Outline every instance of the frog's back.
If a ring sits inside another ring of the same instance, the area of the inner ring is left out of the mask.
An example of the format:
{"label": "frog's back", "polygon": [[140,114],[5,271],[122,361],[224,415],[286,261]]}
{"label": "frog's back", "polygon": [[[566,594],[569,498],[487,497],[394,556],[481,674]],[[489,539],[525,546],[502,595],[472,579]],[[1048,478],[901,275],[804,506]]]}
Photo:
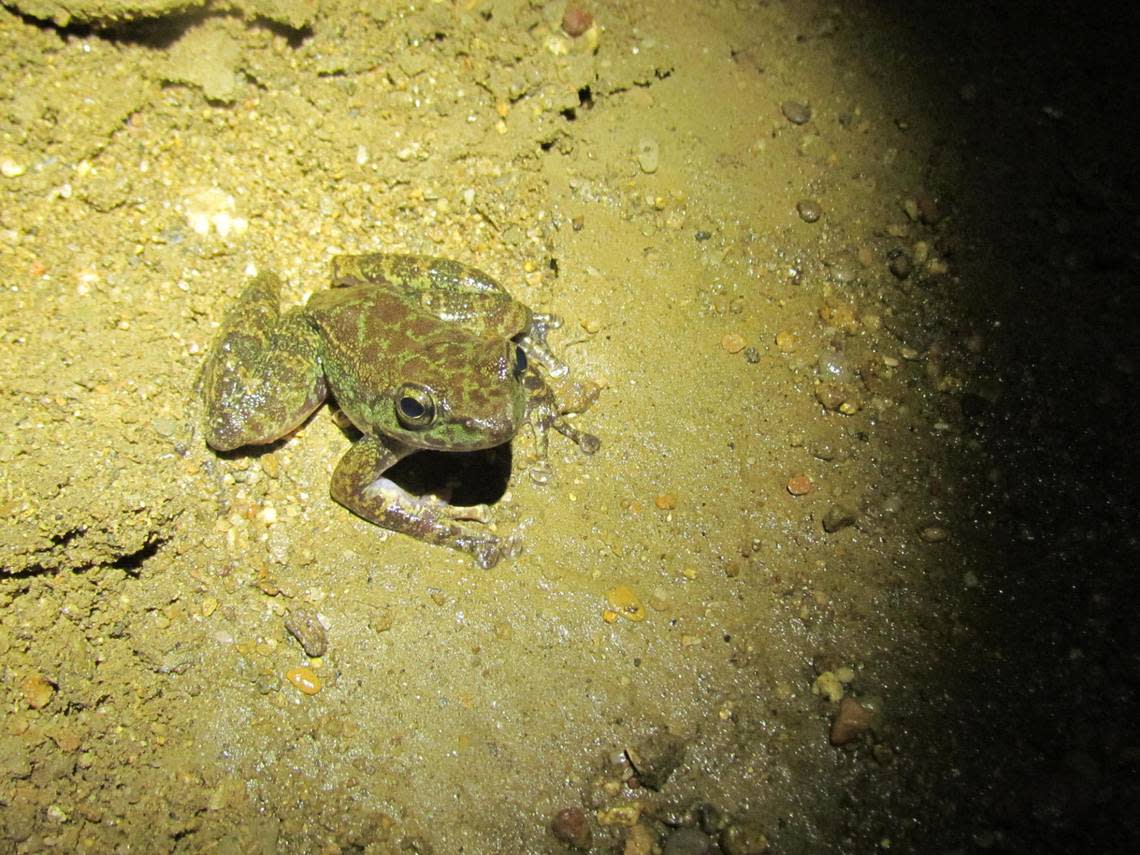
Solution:
{"label": "frog's back", "polygon": [[495,280],[480,270],[450,259],[410,255],[370,254],[339,256],[333,259],[332,291],[368,286],[394,292],[409,304],[418,305],[439,322],[458,325],[472,334],[510,338],[527,329],[531,320],[531,311],[516,300]]}
{"label": "frog's back", "polygon": [[399,360],[400,355],[417,352],[441,333],[440,322],[416,303],[396,290],[365,284],[331,289],[313,294],[305,308],[305,314],[319,331],[325,345],[326,357],[335,355],[341,359],[376,366],[386,365]]}

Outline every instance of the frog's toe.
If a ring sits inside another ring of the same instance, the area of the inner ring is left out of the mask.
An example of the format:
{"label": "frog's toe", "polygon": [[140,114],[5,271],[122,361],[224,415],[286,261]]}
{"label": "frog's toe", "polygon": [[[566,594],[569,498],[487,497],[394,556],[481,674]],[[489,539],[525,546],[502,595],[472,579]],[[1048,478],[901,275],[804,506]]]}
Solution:
{"label": "frog's toe", "polygon": [[584,454],[591,455],[597,452],[601,445],[601,440],[593,434],[577,430],[564,419],[560,417],[553,420],[552,425],[559,433],[568,438],[576,444]]}
{"label": "frog's toe", "polygon": [[486,504],[480,504],[469,506],[452,505],[445,503],[441,506],[443,512],[449,519],[460,521],[471,521],[486,524],[490,524],[492,517],[490,506]]}
{"label": "frog's toe", "polygon": [[498,538],[493,537],[488,539],[475,541],[469,550],[478,565],[483,569],[491,569],[502,559],[503,555],[502,545]]}

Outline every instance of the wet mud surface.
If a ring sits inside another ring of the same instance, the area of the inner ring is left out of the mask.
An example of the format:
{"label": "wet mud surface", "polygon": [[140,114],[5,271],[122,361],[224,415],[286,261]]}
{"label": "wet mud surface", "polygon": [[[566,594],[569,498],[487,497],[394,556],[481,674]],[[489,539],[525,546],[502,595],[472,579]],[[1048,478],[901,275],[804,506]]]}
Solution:
{"label": "wet mud surface", "polygon": [[[0,11],[0,473],[0,850],[378,852],[1063,852],[1095,840],[1101,851],[1130,851],[1136,770],[1135,482],[1136,171],[1120,141],[1137,112],[1116,92],[1117,123],[1104,121],[1106,81],[1126,68],[1127,30],[1090,15],[982,10],[965,21],[938,7],[889,10],[861,3],[596,4],[567,17],[565,3],[248,4],[140,11],[145,4],[13,2]],[[291,306],[326,285],[333,255],[382,251],[448,256],[487,270],[527,305],[565,317],[551,344],[603,392],[575,424],[602,439],[595,455],[553,436],[549,484],[526,477],[527,437],[482,463],[455,461],[460,488],[478,496],[495,474],[494,526],[522,541],[522,554],[485,572],[462,555],[382,532],[331,501],[328,476],[351,441],[325,409],[276,445],[217,456],[203,445],[195,379],[225,310],[256,270],[278,270]]]}

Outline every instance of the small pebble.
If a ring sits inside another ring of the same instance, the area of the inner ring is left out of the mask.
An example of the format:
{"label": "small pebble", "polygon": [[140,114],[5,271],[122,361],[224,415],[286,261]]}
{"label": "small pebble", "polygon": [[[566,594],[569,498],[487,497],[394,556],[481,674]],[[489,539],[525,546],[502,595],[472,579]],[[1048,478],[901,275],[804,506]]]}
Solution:
{"label": "small pebble", "polygon": [[721,346],[726,352],[734,354],[739,352],[745,348],[745,339],[739,333],[727,333],[722,337]]}
{"label": "small pebble", "polygon": [[653,138],[647,137],[641,139],[638,144],[638,149],[637,158],[639,166],[644,173],[651,174],[657,171],[659,164],[660,151],[658,143]]}
{"label": "small pebble", "polygon": [[577,37],[587,32],[593,24],[593,19],[591,13],[581,7],[570,3],[566,8],[562,20],[562,28],[570,37]]}
{"label": "small pebble", "polygon": [[796,349],[798,342],[798,336],[793,332],[789,330],[780,330],[775,337],[775,343],[778,350],[784,353],[790,353]]}
{"label": "small pebble", "polygon": [[840,700],[838,710],[830,728],[829,741],[834,746],[841,746],[853,742],[870,729],[873,721],[873,713],[852,697],[847,696]]}
{"label": "small pebble", "polygon": [[789,493],[794,496],[801,496],[809,494],[813,487],[811,479],[805,474],[800,473],[789,478],[786,484],[786,488]]}
{"label": "small pebble", "polygon": [[392,610],[387,608],[383,608],[373,614],[369,621],[369,626],[374,632],[381,633],[390,631],[394,625],[395,621],[395,616]]}
{"label": "small pebble", "polygon": [[843,387],[838,384],[825,382],[818,385],[815,390],[815,395],[817,400],[826,410],[838,412],[842,406],[847,400],[847,394]]}
{"label": "small pebble", "polygon": [[22,164],[8,157],[0,159],[0,175],[9,178],[14,178],[23,175],[26,171],[26,167]]}
{"label": "small pebble", "polygon": [[569,807],[558,811],[551,823],[551,831],[558,840],[576,849],[587,850],[592,846],[592,834],[587,816],[581,808],[575,807]]}
{"label": "small pebble", "polygon": [[828,442],[814,442],[809,449],[812,456],[819,460],[828,461],[834,460],[837,456],[837,452],[835,447]]}
{"label": "small pebble", "polygon": [[286,678],[291,685],[301,692],[307,695],[313,695],[317,693],[321,690],[322,686],[320,679],[312,669],[305,667],[296,667],[286,671]]}
{"label": "small pebble", "polygon": [[56,688],[52,682],[38,673],[32,673],[23,678],[20,682],[20,689],[28,706],[33,709],[41,709],[49,704],[54,695]]}
{"label": "small pebble", "polygon": [[713,840],[700,830],[693,828],[680,828],[669,835],[663,848],[664,855],[712,855],[716,850]]}
{"label": "small pebble", "polygon": [[311,657],[320,657],[326,654],[327,648],[327,634],[316,613],[310,609],[298,608],[290,611],[286,617],[284,623],[286,629],[301,645],[307,655]]}
{"label": "small pebble", "polygon": [[709,240],[712,236],[710,232],[703,230],[696,231],[694,236],[697,241],[701,242]]}
{"label": "small pebble", "polygon": [[819,203],[814,200],[808,199],[798,201],[796,207],[802,220],[807,223],[814,223],[818,221],[822,214],[822,209]]}
{"label": "small pebble", "polygon": [[687,744],[684,739],[665,730],[660,729],[655,731],[637,745],[626,749],[626,755],[637,774],[641,784],[653,790],[660,790],[672,774],[684,759]]}
{"label": "small pebble", "polygon": [[749,346],[744,349],[743,354],[746,362],[750,364],[757,364],[760,360],[760,352],[753,346]]}
{"label": "small pebble", "polygon": [[786,118],[794,124],[799,125],[807,123],[811,118],[811,109],[807,105],[797,101],[789,100],[781,103],[781,111]]}
{"label": "small pebble", "polygon": [[844,696],[845,691],[843,681],[838,673],[830,670],[819,674],[812,686],[812,693],[825,698],[833,703],[839,702]]}
{"label": "small pebble", "polygon": [[656,843],[656,835],[647,823],[640,821],[631,827],[625,837],[621,855],[653,855],[654,851],[661,852]]}

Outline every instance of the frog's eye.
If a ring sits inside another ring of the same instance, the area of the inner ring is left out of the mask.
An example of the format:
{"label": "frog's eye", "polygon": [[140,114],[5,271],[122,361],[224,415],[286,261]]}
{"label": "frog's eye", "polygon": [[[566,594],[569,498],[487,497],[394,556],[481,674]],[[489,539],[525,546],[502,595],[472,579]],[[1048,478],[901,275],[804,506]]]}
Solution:
{"label": "frog's eye", "polygon": [[528,364],[527,358],[525,352],[520,346],[515,345],[515,362],[513,370],[513,375],[516,379],[522,376],[526,371]]}
{"label": "frog's eye", "polygon": [[434,420],[435,414],[435,405],[430,392],[420,386],[405,384],[399,390],[396,406],[397,418],[402,426],[411,430],[418,430],[430,426]]}

